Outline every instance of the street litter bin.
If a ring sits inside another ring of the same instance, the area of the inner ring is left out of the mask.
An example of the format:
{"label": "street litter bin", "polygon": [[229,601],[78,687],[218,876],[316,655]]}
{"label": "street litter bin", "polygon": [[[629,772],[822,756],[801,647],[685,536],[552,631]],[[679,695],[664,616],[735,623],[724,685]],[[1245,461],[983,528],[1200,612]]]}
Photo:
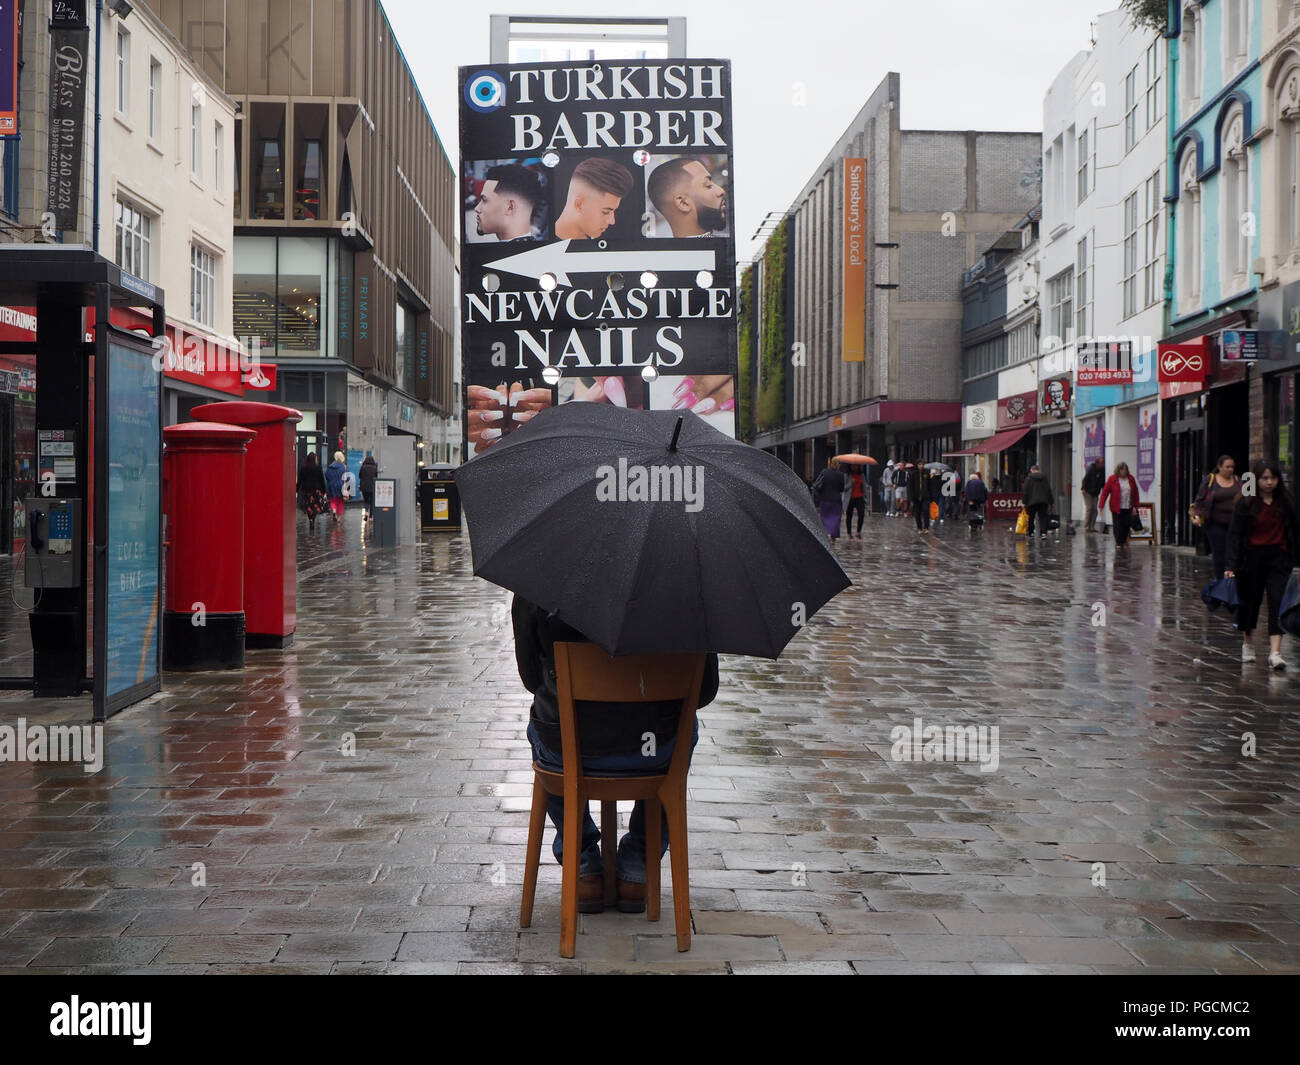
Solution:
{"label": "street litter bin", "polygon": [[461,507],[458,487],[454,479],[455,466],[448,463],[435,463],[420,469],[419,487],[421,524],[422,530],[437,529],[459,531],[461,523]]}

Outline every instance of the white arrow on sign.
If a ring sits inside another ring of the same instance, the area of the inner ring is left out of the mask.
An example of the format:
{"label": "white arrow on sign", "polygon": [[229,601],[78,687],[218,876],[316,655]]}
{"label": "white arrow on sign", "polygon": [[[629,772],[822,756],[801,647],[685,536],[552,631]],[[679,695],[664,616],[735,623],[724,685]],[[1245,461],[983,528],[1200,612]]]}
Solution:
{"label": "white arrow on sign", "polygon": [[570,285],[569,273],[601,273],[619,271],[714,271],[717,258],[713,250],[694,250],[668,249],[660,251],[582,252],[567,252],[570,239],[542,245],[487,264],[491,269],[539,280],[545,274],[552,274],[560,285]]}

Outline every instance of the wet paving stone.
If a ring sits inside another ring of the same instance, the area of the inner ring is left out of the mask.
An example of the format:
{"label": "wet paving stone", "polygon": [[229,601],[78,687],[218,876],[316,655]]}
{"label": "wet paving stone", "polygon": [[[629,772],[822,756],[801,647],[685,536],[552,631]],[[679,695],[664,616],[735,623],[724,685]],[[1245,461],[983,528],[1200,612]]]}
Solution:
{"label": "wet paving stone", "polygon": [[[662,921],[611,912],[581,917],[576,959],[558,958],[559,872],[545,843],[532,928],[517,927],[532,776],[525,732],[529,701],[515,670],[507,594],[472,577],[466,537],[428,534],[420,544],[382,551],[363,544],[356,513],[339,526],[299,532],[299,628],[289,649],[250,651],[242,672],[167,675],[164,691],[109,721],[102,772],[20,762],[0,765],[0,971],[333,974],[707,972],[754,974],[1300,972],[1300,651],[1285,675],[1239,663],[1235,632],[1199,603],[1205,560],[1140,545],[1120,559],[1100,535],[1028,545],[995,528],[975,539],[950,523],[921,538],[906,523],[873,517],[866,539],[835,547],[855,584],[815,617],[777,663],[724,656],[719,697],[704,711],[690,779],[693,950],[677,953],[666,862]],[[915,721],[944,730],[997,727],[996,759],[911,760]],[[85,704],[4,694],[0,717],[80,724]]]}

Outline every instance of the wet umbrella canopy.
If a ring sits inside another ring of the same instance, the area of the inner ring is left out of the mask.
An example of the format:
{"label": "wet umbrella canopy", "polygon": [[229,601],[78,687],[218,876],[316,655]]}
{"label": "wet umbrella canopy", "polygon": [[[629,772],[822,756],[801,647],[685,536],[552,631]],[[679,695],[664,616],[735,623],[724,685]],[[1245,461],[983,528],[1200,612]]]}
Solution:
{"label": "wet umbrella canopy", "polygon": [[611,654],[711,651],[775,658],[808,618],[851,583],[830,551],[803,482],[776,457],[729,438],[689,412],[645,412],[592,403],[571,403],[543,412],[496,447],[458,469],[456,476],[470,529],[475,573],[553,612]]}

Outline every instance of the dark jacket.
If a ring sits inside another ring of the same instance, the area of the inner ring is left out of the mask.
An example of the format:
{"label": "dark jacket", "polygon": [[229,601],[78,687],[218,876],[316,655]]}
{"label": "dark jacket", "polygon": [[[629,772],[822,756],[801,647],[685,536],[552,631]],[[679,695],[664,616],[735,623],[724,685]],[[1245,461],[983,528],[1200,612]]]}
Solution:
{"label": "dark jacket", "polygon": [[926,471],[918,467],[906,470],[907,499],[914,503],[928,501]]}
{"label": "dark jacket", "polygon": [[1055,500],[1055,496],[1047,476],[1041,472],[1036,473],[1030,473],[1026,479],[1023,492],[1023,502],[1026,507],[1030,507],[1041,504],[1051,506]]}
{"label": "dark jacket", "polygon": [[1082,481],[1081,487],[1084,492],[1094,496],[1099,495],[1107,479],[1104,467],[1094,462],[1088,466]]}
{"label": "dark jacket", "polygon": [[[523,684],[534,695],[530,718],[544,744],[555,752],[562,750],[553,642],[587,642],[584,635],[517,594],[511,604],[517,666]],[[575,705],[583,758],[635,752],[642,746],[642,734],[653,731],[660,746],[674,735],[681,706],[676,701],[624,704],[577,701]],[[717,654],[709,654],[703,679],[699,707],[709,704],[717,695],[719,679]]]}
{"label": "dark jacket", "polygon": [[976,505],[986,503],[988,496],[988,490],[982,479],[977,478],[973,478],[966,483],[965,490],[965,497],[968,503]]}
{"label": "dark jacket", "polygon": [[326,469],[325,476],[328,494],[332,498],[341,498],[343,494],[343,479],[346,468],[344,464],[334,460]]}
{"label": "dark jacket", "polygon": [[326,492],[327,488],[324,475],[319,465],[309,465],[305,464],[299,469],[297,485],[299,496],[303,497],[314,492]]}
{"label": "dark jacket", "polygon": [[379,466],[373,456],[367,456],[361,465],[358,479],[360,492],[366,496],[373,494]]}
{"label": "dark jacket", "polygon": [[838,500],[842,497],[846,484],[845,476],[841,471],[832,467],[828,467],[818,477],[813,486],[814,492],[814,502],[819,504],[824,501]]}
{"label": "dark jacket", "polygon": [[[1243,496],[1237,503],[1229,529],[1226,556],[1226,569],[1238,573],[1252,571],[1255,553],[1249,548],[1249,539],[1254,526],[1255,518],[1251,511],[1251,499]],[[1300,521],[1293,506],[1282,503],[1279,507],[1289,554],[1294,566],[1300,559]]]}

